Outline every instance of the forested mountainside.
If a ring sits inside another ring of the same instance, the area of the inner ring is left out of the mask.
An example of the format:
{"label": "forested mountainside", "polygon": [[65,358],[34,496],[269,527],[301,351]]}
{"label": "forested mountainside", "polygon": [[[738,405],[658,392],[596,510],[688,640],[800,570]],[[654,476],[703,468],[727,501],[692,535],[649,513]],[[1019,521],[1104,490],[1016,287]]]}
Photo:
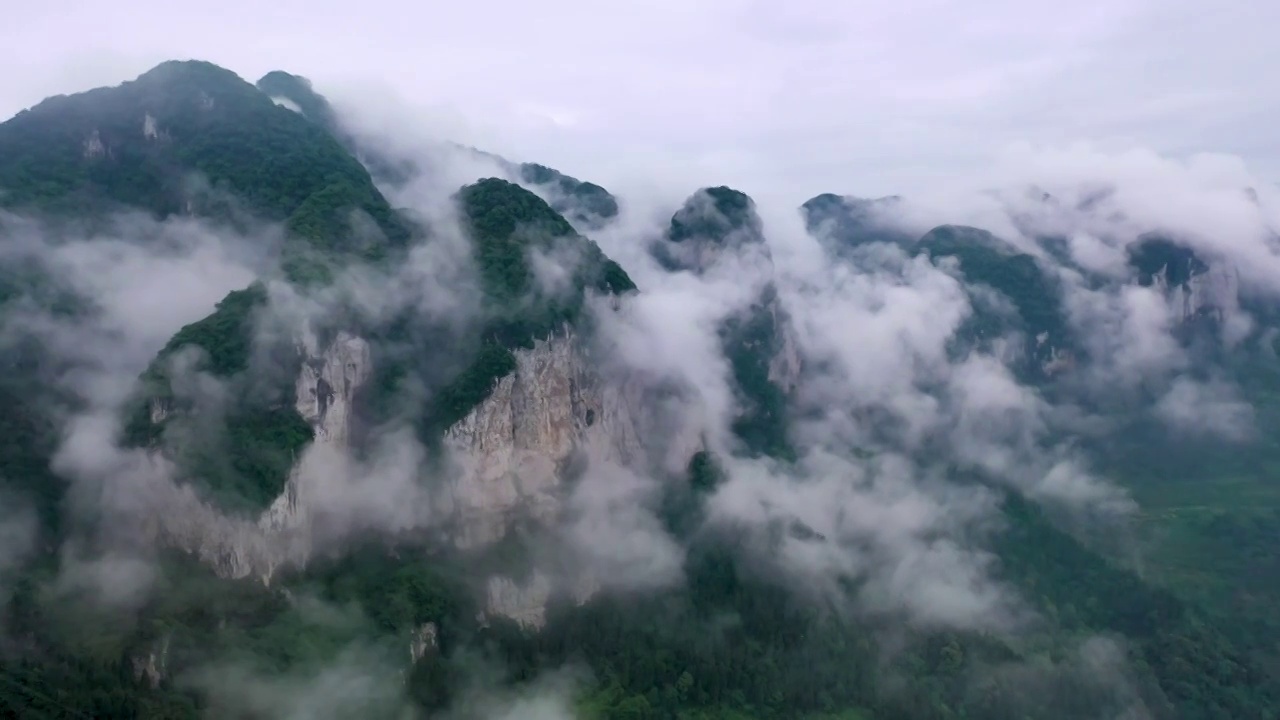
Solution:
{"label": "forested mountainside", "polygon": [[[542,165],[518,163],[441,139],[429,159],[362,138],[304,77],[273,71],[254,84],[208,62],[168,62],[123,85],[47,100],[0,125],[0,630],[0,712],[13,717],[182,718],[1266,718],[1280,716],[1279,573],[1270,545],[1280,526],[1276,276],[1271,190],[1213,204],[1237,214],[1216,233],[1130,211],[1122,195],[1071,189],[1008,195],[989,228],[925,221],[908,198],[816,197],[794,210],[795,227],[765,221],[755,199],[729,186],[694,187],[657,228],[629,222],[626,198]],[[449,161],[478,172],[463,185],[424,199],[419,189]]]}

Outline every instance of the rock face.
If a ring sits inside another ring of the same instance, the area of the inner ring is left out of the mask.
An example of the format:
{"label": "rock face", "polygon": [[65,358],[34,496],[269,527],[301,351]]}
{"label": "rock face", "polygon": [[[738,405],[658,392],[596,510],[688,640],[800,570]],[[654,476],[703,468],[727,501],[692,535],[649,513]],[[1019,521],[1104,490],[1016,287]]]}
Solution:
{"label": "rock face", "polygon": [[651,246],[651,251],[659,262],[669,270],[681,270],[702,274],[718,263],[726,253],[754,252],[760,254],[766,263],[770,257],[764,240],[762,223],[755,209],[755,204],[745,193],[722,186],[701,189],[694,193],[672,217],[670,226],[662,239]]}
{"label": "rock face", "polygon": [[533,349],[516,351],[516,371],[501,379],[489,397],[446,432],[445,447],[456,469],[449,499],[456,529],[455,540],[460,548],[473,548],[497,541],[517,516],[545,522],[556,516],[560,508],[559,489],[565,473],[575,460],[631,465],[641,460],[642,450],[633,401],[619,385],[600,382],[572,331],[565,330],[535,344]]}
{"label": "rock face", "polygon": [[547,604],[558,591],[562,592],[573,602],[580,604],[591,598],[599,590],[593,578],[584,576],[564,585],[557,583],[550,576],[536,572],[522,582],[500,575],[489,578],[486,588],[485,614],[510,618],[526,628],[538,629],[544,625]]}
{"label": "rock face", "polygon": [[428,622],[420,625],[411,632],[410,639],[410,651],[411,663],[415,663],[428,653],[436,650],[438,646],[438,629],[435,623]]}
{"label": "rock face", "polygon": [[140,680],[145,679],[151,688],[157,688],[168,675],[168,659],[171,636],[166,633],[159,641],[152,645],[145,656],[134,656],[131,661],[134,677]]}
{"label": "rock face", "polygon": [[1220,322],[1237,309],[1239,302],[1239,274],[1234,268],[1221,264],[1211,264],[1206,271],[1192,275],[1180,288],[1181,292],[1170,292],[1165,272],[1158,276],[1155,284],[1175,302],[1174,309],[1178,319],[1184,323],[1197,317],[1210,316]]}
{"label": "rock face", "polygon": [[803,365],[794,327],[777,298],[773,296],[766,305],[767,311],[772,315],[773,325],[777,330],[776,352],[770,357],[768,371],[768,380],[789,394],[798,386]]}
{"label": "rock face", "polygon": [[1136,273],[1140,285],[1156,287],[1169,301],[1175,318],[1184,324],[1192,320],[1209,317],[1221,321],[1239,307],[1239,274],[1237,269],[1215,258],[1202,257],[1189,247],[1173,239],[1156,235],[1142,236],[1128,249],[1129,263]]}
{"label": "rock face", "polygon": [[[230,517],[198,498],[190,488],[159,482],[152,500],[162,507],[149,515],[155,533],[174,545],[197,555],[221,576],[235,578],[255,576],[267,581],[281,565],[305,562],[312,551],[308,510],[317,479],[331,474],[320,471],[349,448],[354,396],[370,375],[370,350],[367,341],[343,332],[321,351],[313,334],[305,333],[298,344],[304,360],[297,382],[297,411],[313,426],[315,441],[304,451],[289,476],[284,491],[255,523],[242,518]],[[164,418],[164,413],[152,410],[153,421]],[[162,466],[165,461],[153,453],[152,462]]]}
{"label": "rock face", "polygon": [[[499,381],[489,397],[445,433],[443,449],[454,471],[440,498],[439,516],[448,517],[452,540],[459,549],[480,549],[501,539],[518,518],[546,525],[561,513],[565,480],[575,469],[595,462],[632,466],[649,462],[638,427],[645,422],[639,396],[624,383],[602,381],[576,335],[568,327],[529,348],[515,351],[516,370]],[[341,332],[322,350],[310,334],[299,342],[304,361],[296,383],[298,413],[314,428],[315,440],[299,458],[280,497],[255,521],[227,516],[200,499],[190,488],[164,482],[156,501],[164,506],[151,514],[155,534],[201,558],[223,577],[255,576],[267,583],[279,567],[306,563],[314,548],[313,516],[328,483],[348,481],[339,471],[351,443],[355,396],[371,376],[370,348],[366,340]],[[560,590],[561,583],[538,573],[522,583],[502,576],[491,577],[486,588],[486,611],[534,627],[541,626],[547,600]],[[582,602],[595,591],[590,577],[564,583],[568,596]],[[685,456],[672,461],[682,467],[701,446],[687,438],[673,445]],[[416,657],[429,643],[425,635],[411,644]]]}
{"label": "rock face", "polygon": [[[631,466],[648,461],[637,425],[641,420],[639,397],[622,383],[603,383],[575,334],[567,328],[525,350],[516,350],[516,371],[499,380],[489,397],[445,433],[443,448],[454,470],[440,500],[439,515],[446,519],[456,547],[473,550],[498,541],[518,518],[547,525],[561,512],[564,478],[576,467],[595,461]],[[312,516],[327,483],[348,482],[339,470],[351,443],[355,396],[370,377],[370,346],[362,338],[341,332],[322,351],[310,333],[299,343],[304,362],[297,380],[297,411],[315,429],[315,441],[303,452],[278,499],[255,521],[229,517],[199,498],[191,488],[163,482],[155,501],[165,508],[148,515],[158,537],[195,554],[226,578],[258,577],[268,583],[276,568],[306,563],[315,540]],[[537,626],[554,585],[541,574],[527,583],[494,577],[488,586],[488,612]],[[584,598],[591,594],[581,587],[570,596]],[[151,459],[158,467],[166,461],[155,454]],[[151,418],[164,419],[164,412],[156,409]],[[687,456],[699,448],[687,442]]]}

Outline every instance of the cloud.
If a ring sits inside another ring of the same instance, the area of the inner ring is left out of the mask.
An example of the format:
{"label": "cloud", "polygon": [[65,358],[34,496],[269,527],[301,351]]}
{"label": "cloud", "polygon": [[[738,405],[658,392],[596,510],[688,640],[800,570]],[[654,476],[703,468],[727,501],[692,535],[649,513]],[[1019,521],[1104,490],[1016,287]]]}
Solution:
{"label": "cloud", "polygon": [[614,590],[642,590],[671,585],[680,579],[685,550],[666,531],[655,512],[660,503],[662,487],[654,478],[646,477],[622,467],[598,463],[590,467],[569,493],[560,532],[569,547],[575,550],[577,569],[599,585]]}
{"label": "cloud", "polygon": [[[1001,664],[982,667],[971,680],[973,693],[992,698],[999,697],[1003,708],[1030,713],[1045,707],[1069,717],[1104,718],[1108,720],[1143,720],[1156,716],[1127,662],[1126,649],[1122,641],[1104,636],[1090,636],[1068,646],[1058,660],[1040,659],[1030,663]],[[1161,697],[1154,705],[1161,712],[1160,702],[1167,702]]]}
{"label": "cloud", "polygon": [[[609,361],[686,388],[680,414],[701,419],[700,430],[722,454],[732,446],[730,424],[738,410],[716,329],[725,318],[747,306],[767,282],[774,282],[792,320],[802,356],[813,369],[802,376],[800,402],[811,409],[796,429],[801,458],[793,469],[761,461],[729,460],[727,482],[709,499],[709,524],[745,530],[759,539],[745,549],[796,581],[801,593],[846,605],[845,582],[859,587],[852,608],[866,614],[901,616],[925,626],[1010,630],[1028,613],[1011,590],[993,579],[982,541],[996,516],[996,494],[978,487],[952,487],[923,458],[940,434],[950,441],[935,462],[965,458],[1013,485],[1080,504],[1115,494],[1100,480],[1037,460],[1045,436],[1043,403],[995,358],[977,355],[957,364],[948,345],[970,310],[964,288],[953,276],[892,246],[867,246],[849,265],[828,263],[795,219],[772,215],[764,230],[777,263],[762,264],[729,252],[704,275],[665,272],[640,257],[632,272],[644,291],[616,312],[596,317]],[[611,515],[609,525],[628,529],[633,521]],[[629,237],[654,237],[657,231],[631,228]],[[855,455],[859,448],[876,452],[872,459]],[[1090,482],[1095,498],[1075,487]],[[605,235],[606,250],[620,245]],[[639,221],[624,214],[620,225]],[[807,531],[792,535],[796,522]]]}
{"label": "cloud", "polygon": [[[886,455],[862,462],[820,451],[806,456],[795,473],[777,472],[765,464],[736,462],[730,466],[730,478],[709,501],[709,522],[762,531],[782,530],[780,545],[766,544],[765,554],[779,570],[800,580],[799,594],[819,597],[840,607],[846,604],[841,596],[847,582],[858,588],[854,607],[872,617],[899,617],[926,627],[1011,630],[1025,611],[1010,590],[991,578],[989,566],[995,559],[971,541],[991,520],[997,498],[983,489],[954,487],[923,475],[906,457]],[[807,531],[797,536],[792,529],[798,521]]]}
{"label": "cloud", "polygon": [[[25,8],[0,37],[0,65],[21,69],[0,97],[0,115],[7,116],[47,95],[115,83],[162,60],[197,56],[222,63],[252,79],[278,67],[309,76],[321,86],[378,87],[454,117],[439,134],[549,164],[609,186],[637,171],[694,186],[728,182],[758,195],[782,194],[790,205],[823,191],[881,194],[911,190],[922,182],[944,182],[986,164],[1009,142],[1061,143],[1090,138],[1180,154],[1207,150],[1247,155],[1275,178],[1280,156],[1267,120],[1280,105],[1280,95],[1264,81],[1238,69],[1275,65],[1277,52],[1266,33],[1280,11],[1262,1],[1240,3],[1204,22],[1195,2],[1089,1],[1069,9],[1049,3],[992,2],[977,10],[957,0],[933,0],[907,8],[820,0],[797,12],[758,2],[715,0],[694,6],[666,1],[630,7],[604,18],[581,0],[558,0],[495,17],[480,6],[409,10],[374,0],[358,19],[335,14],[336,3],[320,3],[313,18],[266,15],[249,27],[233,19],[252,15],[251,5],[233,0],[225,14],[145,0],[137,6],[145,24],[103,16],[91,28],[65,28],[56,5]],[[555,51],[528,56],[523,50],[529,25],[545,27],[539,42]],[[358,57],[334,56],[353,34],[373,40]],[[1172,36],[1207,52],[1193,62],[1164,40]],[[531,107],[580,118],[573,127],[548,122]],[[453,73],[424,73],[423,68],[447,66]],[[69,39],[61,45],[38,40],[51,35]]]}
{"label": "cloud", "polygon": [[574,701],[576,693],[586,679],[584,672],[575,667],[567,667],[541,675],[515,688],[501,688],[487,682],[483,675],[479,681],[473,679],[472,685],[454,705],[446,717],[450,720],[554,720],[573,720],[579,717]]}
{"label": "cloud", "polygon": [[254,657],[245,657],[245,648],[233,648],[226,658],[213,661],[188,672],[176,679],[180,686],[195,689],[206,699],[208,712],[220,716],[266,716],[292,720],[360,717],[415,718],[420,715],[406,695],[403,665],[393,660],[389,648],[360,640],[358,634],[364,619],[349,611],[331,607],[304,598],[296,604],[297,621],[306,625],[308,631],[323,639],[320,643],[346,637],[330,655],[294,663],[285,669],[272,668]]}
{"label": "cloud", "polygon": [[[75,227],[51,228],[10,216],[0,217],[0,228],[7,238],[3,256],[7,268],[23,267],[25,284],[3,313],[3,342],[8,346],[24,337],[38,341],[41,372],[27,378],[39,412],[58,429],[58,446],[50,461],[52,471],[72,482],[64,507],[60,573],[52,585],[57,594],[83,596],[105,607],[137,608],[152,584],[151,549],[139,523],[155,501],[155,474],[139,454],[117,448],[118,411],[132,392],[138,375],[179,327],[206,316],[228,291],[241,288],[269,266],[270,228],[256,235],[242,235],[187,219],[160,221],[123,213],[89,233]],[[50,303],[41,293],[62,292],[76,303]],[[32,478],[14,478],[20,488]]]}
{"label": "cloud", "polygon": [[1254,406],[1239,397],[1237,389],[1232,385],[1219,379],[1201,383],[1186,377],[1178,377],[1168,392],[1155,404],[1156,416],[1179,432],[1206,433],[1231,441],[1242,442],[1254,439]]}
{"label": "cloud", "polygon": [[207,669],[196,684],[217,712],[261,714],[293,720],[302,718],[335,719],[374,713],[391,713],[391,717],[414,717],[412,706],[402,698],[394,669],[382,666],[356,648],[341,656],[338,662],[315,673],[293,673],[280,676],[264,675],[258,670],[231,667]]}
{"label": "cloud", "polygon": [[15,496],[7,490],[0,494],[0,527],[0,604],[6,604],[13,590],[13,585],[23,565],[36,547],[38,525],[35,514],[28,504],[25,498]]}
{"label": "cloud", "polygon": [[86,315],[54,316],[48,307],[21,305],[5,314],[9,333],[25,331],[39,335],[50,355],[74,366],[62,381],[91,401],[105,405],[122,402],[134,379],[174,333],[185,324],[204,318],[229,291],[242,288],[270,266],[269,254],[273,241],[268,229],[258,236],[242,235],[181,217],[160,223],[138,215],[118,215],[106,229],[87,235],[69,237],[15,217],[0,218],[10,242],[6,252],[10,263],[25,257],[34,262],[45,285],[64,288],[89,304]]}

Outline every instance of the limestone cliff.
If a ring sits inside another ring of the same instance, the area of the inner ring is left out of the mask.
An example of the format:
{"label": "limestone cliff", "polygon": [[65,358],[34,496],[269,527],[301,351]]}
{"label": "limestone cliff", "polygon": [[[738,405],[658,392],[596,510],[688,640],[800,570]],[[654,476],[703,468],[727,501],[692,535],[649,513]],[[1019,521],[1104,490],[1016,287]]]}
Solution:
{"label": "limestone cliff", "polygon": [[1222,263],[1209,264],[1204,271],[1192,274],[1184,283],[1170,287],[1167,269],[1156,276],[1155,284],[1173,303],[1172,309],[1177,320],[1184,323],[1199,316],[1210,316],[1221,322],[1239,306],[1239,275],[1236,269]]}
{"label": "limestone cliff", "polygon": [[[642,406],[640,390],[628,383],[603,379],[578,336],[567,326],[528,349],[515,350],[516,370],[499,380],[489,396],[446,432],[442,446],[449,472],[426,521],[441,523],[459,550],[479,550],[501,539],[518,518],[546,527],[560,515],[568,476],[595,463],[635,467],[655,461],[641,441],[642,429],[657,421]],[[315,548],[318,530],[312,523],[317,510],[325,510],[332,484],[352,482],[344,470],[350,447],[356,396],[371,374],[370,348],[366,340],[342,332],[323,350],[309,333],[298,342],[304,360],[296,384],[298,413],[314,427],[315,439],[300,456],[282,493],[256,521],[228,516],[201,499],[188,487],[166,483],[156,496],[166,509],[149,514],[156,533],[169,542],[196,554],[223,577],[257,576],[267,583],[280,566],[306,563]],[[485,613],[509,617],[529,626],[540,626],[548,599],[568,586],[567,596],[582,602],[595,591],[591,577],[557,578],[535,573],[531,580],[518,582],[501,575],[487,580]],[[682,468],[700,447],[695,433],[676,432],[679,442],[663,443],[679,458],[657,458],[658,464]],[[152,417],[164,419],[159,408]]]}
{"label": "limestone cliff", "polygon": [[409,647],[411,662],[415,663],[426,656],[428,652],[434,652],[438,647],[438,626],[432,622],[421,624],[410,632]]}
{"label": "limestone cliff", "polygon": [[502,575],[494,575],[487,582],[484,614],[509,618],[528,628],[541,628],[545,623],[546,608],[551,599],[559,592],[572,602],[580,604],[586,602],[599,590],[593,578],[583,575],[563,584],[555,581],[552,577],[540,572],[535,572],[521,582]]}
{"label": "limestone cliff", "polygon": [[[296,385],[298,413],[313,426],[315,439],[301,455],[290,474],[283,492],[256,521],[228,516],[201,499],[190,488],[161,482],[152,498],[160,507],[148,516],[156,536],[197,555],[221,576],[237,578],[254,575],[268,582],[276,569],[284,564],[305,562],[311,551],[309,512],[318,483],[334,476],[321,470],[349,449],[354,397],[370,375],[370,348],[365,340],[343,332],[321,351],[314,335],[307,331],[298,342],[303,361]],[[163,471],[164,459],[154,450],[151,459]],[[164,418],[164,411],[152,408],[153,421]]]}
{"label": "limestone cliff", "polygon": [[454,466],[448,500],[454,522],[456,544],[465,549],[497,541],[517,515],[545,523],[555,517],[560,508],[559,490],[563,476],[573,462],[609,462],[628,466],[640,461],[643,450],[636,424],[635,402],[620,383],[602,383],[572,331],[566,329],[534,344],[533,349],[516,351],[516,371],[501,379],[488,398],[446,432],[445,448]]}
{"label": "limestone cliff", "polygon": [[778,386],[784,393],[791,394],[799,383],[803,363],[794,327],[776,295],[767,302],[766,309],[770,313],[777,335],[775,349],[769,360],[768,373],[768,380]]}
{"label": "limestone cliff", "polygon": [[1237,269],[1219,257],[1199,253],[1186,244],[1176,239],[1155,234],[1149,234],[1141,237],[1127,249],[1129,262],[1142,286],[1154,286],[1168,299],[1174,319],[1183,325],[1194,319],[1211,318],[1220,322],[1237,309],[1240,303],[1239,274]]}

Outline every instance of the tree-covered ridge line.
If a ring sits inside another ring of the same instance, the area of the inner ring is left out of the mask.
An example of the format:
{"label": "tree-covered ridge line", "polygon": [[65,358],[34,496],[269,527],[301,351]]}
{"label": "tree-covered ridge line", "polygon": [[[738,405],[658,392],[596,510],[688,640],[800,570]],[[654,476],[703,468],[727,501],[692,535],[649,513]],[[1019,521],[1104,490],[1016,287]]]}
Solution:
{"label": "tree-covered ridge line", "polygon": [[294,381],[303,361],[295,349],[280,348],[276,355],[282,366],[271,370],[281,378],[269,388],[256,379],[249,377],[258,314],[268,306],[266,286],[258,282],[243,290],[233,292],[218,303],[212,315],[183,327],[172,337],[140,377],[140,389],[126,409],[123,441],[138,448],[164,444],[166,427],[191,420],[189,414],[199,410],[187,399],[175,397],[170,368],[178,353],[195,351],[196,363],[181,369],[187,373],[207,373],[229,387],[231,402],[219,419],[218,433],[196,435],[198,443],[184,442],[169,446],[185,478],[196,483],[226,509],[257,511],[264,509],[281,493],[296,458],[315,436],[312,428],[297,412]]}
{"label": "tree-covered ridge line", "polygon": [[[432,442],[488,397],[498,381],[516,369],[515,350],[529,349],[567,326],[581,328],[588,294],[623,295],[638,290],[626,271],[603,253],[595,242],[577,233],[569,222],[538,195],[510,181],[489,177],[463,187],[455,196],[463,228],[469,239],[484,296],[483,320],[478,333],[481,341],[471,351],[470,360],[437,389],[417,424],[425,440]],[[384,395],[393,394],[407,371],[405,361],[375,368],[374,386]],[[540,281],[535,261],[539,253],[567,273],[567,280],[559,284]],[[429,361],[432,353],[424,346],[417,362]],[[405,340],[402,330],[388,338],[394,342]]]}
{"label": "tree-covered ridge line", "polygon": [[[336,137],[356,156],[362,158],[377,179],[396,185],[403,184],[416,174],[430,171],[413,158],[392,158],[382,151],[360,146],[360,141],[341,127],[337,114],[326,98],[318,92],[307,78],[277,70],[268,73],[258,80],[256,86],[270,97],[281,99],[293,104],[302,115]],[[570,220],[588,228],[593,228],[616,217],[620,211],[617,199],[602,186],[573,177],[542,164],[530,162],[517,163],[495,154],[468,147],[458,146],[459,150],[490,161],[519,183],[538,188],[550,196],[549,201],[552,208]]]}
{"label": "tree-covered ridge line", "polygon": [[[750,304],[726,317],[717,328],[721,349],[730,366],[734,394],[739,408],[730,428],[748,454],[787,460],[796,458],[788,436],[789,410],[787,393],[771,373],[771,366],[778,355],[786,350],[784,337],[789,319],[782,307],[775,284],[770,280]],[[650,252],[662,267],[671,272],[685,271],[700,275],[710,270],[724,256],[748,249],[768,255],[762,222],[753,199],[742,191],[724,185],[701,188],[694,192],[672,216],[663,235],[650,245]]]}
{"label": "tree-covered ridge line", "polygon": [[[0,125],[0,206],[14,210],[61,217],[108,212],[120,208],[144,209],[159,217],[193,213],[217,220],[240,221],[243,209],[256,218],[283,223],[289,236],[300,242],[286,246],[286,262],[295,264],[350,255],[374,259],[407,242],[412,229],[390,206],[374,185],[368,172],[328,131],[274,102],[264,93],[231,72],[207,62],[171,60],[124,84],[45,100]],[[380,238],[355,242],[348,214],[356,210],[371,218]]]}
{"label": "tree-covered ridge line", "polygon": [[754,201],[744,192],[725,186],[715,186],[701,189],[688,199],[680,210],[672,217],[666,235],[669,241],[678,243],[693,238],[699,237],[723,244],[736,231],[747,231],[750,240],[761,241],[761,222],[756,212]]}

